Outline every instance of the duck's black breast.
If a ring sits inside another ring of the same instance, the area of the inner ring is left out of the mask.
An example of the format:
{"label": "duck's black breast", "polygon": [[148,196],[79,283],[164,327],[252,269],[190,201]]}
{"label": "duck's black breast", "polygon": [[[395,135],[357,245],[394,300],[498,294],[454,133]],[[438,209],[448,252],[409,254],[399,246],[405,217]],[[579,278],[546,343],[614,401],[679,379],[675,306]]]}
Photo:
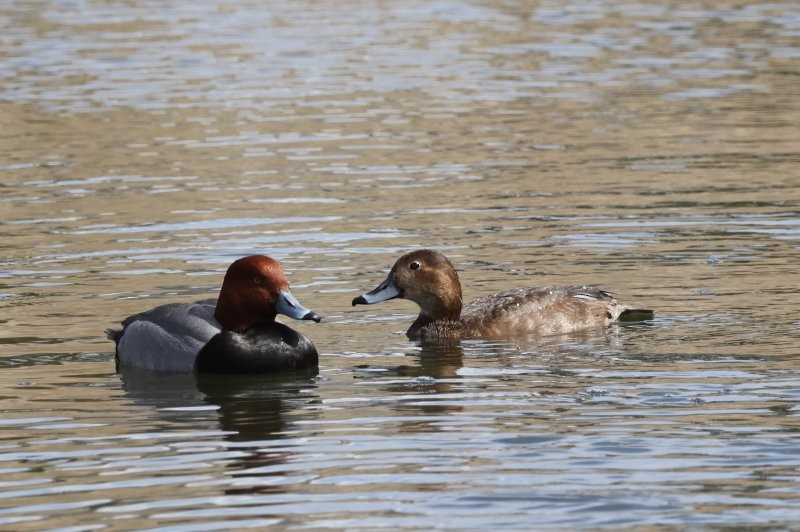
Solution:
{"label": "duck's black breast", "polygon": [[214,336],[200,351],[196,360],[195,369],[200,372],[227,373],[272,373],[294,371],[318,367],[318,353],[313,344],[303,335],[281,323],[274,322],[270,324],[260,324],[252,327],[243,333],[223,331]]}

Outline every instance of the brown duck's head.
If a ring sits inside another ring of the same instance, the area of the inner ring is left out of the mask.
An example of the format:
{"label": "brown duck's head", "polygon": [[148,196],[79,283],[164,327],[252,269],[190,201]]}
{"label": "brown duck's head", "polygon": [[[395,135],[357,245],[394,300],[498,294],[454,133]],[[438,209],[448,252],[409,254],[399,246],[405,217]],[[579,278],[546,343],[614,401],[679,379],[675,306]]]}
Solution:
{"label": "brown duck's head", "polygon": [[420,308],[420,315],[435,320],[445,319],[450,320],[459,320],[462,306],[461,285],[457,274],[451,262],[442,254],[436,251],[424,249],[407,253],[398,259],[383,282],[375,289],[353,299],[352,304],[372,304],[396,298],[406,299],[417,303]]}

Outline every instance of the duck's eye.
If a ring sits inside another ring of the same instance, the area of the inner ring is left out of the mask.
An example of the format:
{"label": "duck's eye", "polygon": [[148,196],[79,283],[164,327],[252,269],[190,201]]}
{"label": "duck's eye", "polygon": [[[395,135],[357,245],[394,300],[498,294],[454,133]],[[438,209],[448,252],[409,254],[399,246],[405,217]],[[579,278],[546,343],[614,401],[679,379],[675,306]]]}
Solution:
{"label": "duck's eye", "polygon": [[412,270],[416,270],[420,268],[420,263],[416,261],[410,263],[409,268]]}

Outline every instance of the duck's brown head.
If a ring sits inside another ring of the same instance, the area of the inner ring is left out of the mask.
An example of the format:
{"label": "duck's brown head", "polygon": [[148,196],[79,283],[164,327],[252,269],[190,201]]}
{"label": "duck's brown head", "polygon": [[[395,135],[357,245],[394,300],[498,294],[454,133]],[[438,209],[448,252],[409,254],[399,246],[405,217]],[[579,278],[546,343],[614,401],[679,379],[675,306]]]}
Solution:
{"label": "duck's brown head", "polygon": [[462,296],[459,278],[451,262],[442,254],[436,251],[424,249],[410,252],[400,257],[391,269],[387,277],[377,288],[353,299],[352,304],[372,304],[396,298],[411,300],[420,306],[420,315],[433,321],[445,319],[455,321],[459,319],[462,307]]}

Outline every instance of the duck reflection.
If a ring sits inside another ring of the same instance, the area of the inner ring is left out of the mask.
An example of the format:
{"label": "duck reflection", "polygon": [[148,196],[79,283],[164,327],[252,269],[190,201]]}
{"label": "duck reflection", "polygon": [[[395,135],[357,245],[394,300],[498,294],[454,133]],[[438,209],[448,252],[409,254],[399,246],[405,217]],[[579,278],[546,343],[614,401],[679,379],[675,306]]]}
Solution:
{"label": "duck reflection", "polygon": [[403,431],[409,432],[428,431],[432,429],[428,416],[438,416],[451,412],[460,411],[464,409],[450,401],[442,400],[442,397],[454,392],[462,379],[458,372],[463,366],[464,351],[459,343],[437,343],[420,343],[418,351],[408,354],[407,358],[411,363],[386,368],[379,374],[382,379],[392,375],[399,377],[379,386],[387,397],[399,397],[403,399],[392,403],[401,414],[401,418],[406,418],[410,412],[423,415],[419,420],[407,419],[399,423]]}
{"label": "duck reflection", "polygon": [[[436,380],[458,378],[458,372],[463,366],[463,348],[459,342],[427,342],[420,344],[420,351],[412,357],[417,360],[415,364],[398,366],[396,370],[398,375],[406,377],[424,378],[429,377]],[[449,389],[448,384],[444,382],[441,390]]]}
{"label": "duck reflection", "polygon": [[194,430],[223,431],[228,449],[235,449],[240,456],[225,464],[231,474],[233,487],[226,490],[228,494],[276,493],[284,491],[274,477],[284,475],[285,469],[278,466],[288,461],[291,455],[286,446],[275,445],[275,440],[284,438],[287,430],[287,418],[295,409],[316,399],[316,372],[256,375],[192,374],[156,374],[148,371],[124,370],[120,375],[126,393],[135,403],[155,408],[159,424],[170,429],[190,427]]}

